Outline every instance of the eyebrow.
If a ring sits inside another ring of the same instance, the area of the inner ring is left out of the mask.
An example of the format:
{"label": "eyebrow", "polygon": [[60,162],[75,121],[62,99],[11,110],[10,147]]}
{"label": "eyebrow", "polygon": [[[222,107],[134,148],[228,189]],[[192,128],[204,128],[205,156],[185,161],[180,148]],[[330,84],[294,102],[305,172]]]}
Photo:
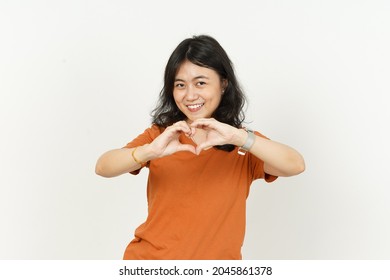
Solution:
{"label": "eyebrow", "polygon": [[[210,79],[209,77],[202,75],[200,75],[195,77],[191,80],[195,81],[193,80],[204,79]],[[176,77],[175,82],[180,81],[185,82],[185,80],[177,78]]]}

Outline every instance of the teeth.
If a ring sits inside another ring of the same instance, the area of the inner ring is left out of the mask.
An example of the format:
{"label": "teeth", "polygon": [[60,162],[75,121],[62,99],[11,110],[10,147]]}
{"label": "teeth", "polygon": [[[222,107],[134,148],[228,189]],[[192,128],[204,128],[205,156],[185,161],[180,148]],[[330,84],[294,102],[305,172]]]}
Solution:
{"label": "teeth", "polygon": [[202,104],[196,104],[194,105],[188,105],[187,107],[190,109],[196,109],[201,107],[202,106],[204,105]]}

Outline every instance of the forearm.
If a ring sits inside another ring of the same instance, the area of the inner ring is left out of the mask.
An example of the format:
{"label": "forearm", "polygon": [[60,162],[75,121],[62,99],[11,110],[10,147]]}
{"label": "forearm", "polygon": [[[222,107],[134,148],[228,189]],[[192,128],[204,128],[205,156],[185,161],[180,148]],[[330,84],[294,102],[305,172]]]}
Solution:
{"label": "forearm", "polygon": [[[250,153],[264,161],[264,168],[265,172],[272,175],[281,176],[291,176],[296,175],[304,171],[305,165],[303,157],[294,149],[288,146],[259,136],[255,136],[255,140],[253,145],[249,151]],[[248,136],[247,132],[242,129],[238,129],[235,135],[235,145],[239,146],[243,146]]]}
{"label": "forearm", "polygon": [[139,162],[146,162],[153,158],[147,146],[149,145],[145,145],[136,148],[138,149],[134,152],[134,158],[132,154],[135,148],[127,148],[117,149],[111,150],[103,154],[98,160],[96,164],[95,171],[98,175],[105,177],[113,177],[118,176],[125,173],[131,172],[140,168],[141,164],[135,161],[136,158]]}
{"label": "forearm", "polygon": [[272,175],[281,176],[291,176],[296,175],[304,171],[305,165],[303,157],[294,149],[286,145],[270,140],[257,136],[256,135],[255,141],[249,152],[264,161],[264,168],[265,172]]}

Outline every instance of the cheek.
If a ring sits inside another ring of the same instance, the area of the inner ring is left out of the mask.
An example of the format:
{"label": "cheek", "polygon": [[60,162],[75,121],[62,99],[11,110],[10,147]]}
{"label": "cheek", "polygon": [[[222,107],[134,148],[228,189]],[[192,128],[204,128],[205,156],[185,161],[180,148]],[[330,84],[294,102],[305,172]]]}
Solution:
{"label": "cheek", "polygon": [[180,111],[183,109],[181,109],[184,105],[182,103],[182,97],[180,96],[181,95],[174,92],[173,95],[173,100],[175,104],[180,110]]}
{"label": "cheek", "polygon": [[175,103],[178,104],[179,100],[180,102],[179,96],[176,92],[175,94],[175,90],[173,93],[173,98]]}
{"label": "cheek", "polygon": [[221,101],[223,96],[219,92],[215,92],[212,98],[212,100],[214,104],[218,104],[218,106]]}

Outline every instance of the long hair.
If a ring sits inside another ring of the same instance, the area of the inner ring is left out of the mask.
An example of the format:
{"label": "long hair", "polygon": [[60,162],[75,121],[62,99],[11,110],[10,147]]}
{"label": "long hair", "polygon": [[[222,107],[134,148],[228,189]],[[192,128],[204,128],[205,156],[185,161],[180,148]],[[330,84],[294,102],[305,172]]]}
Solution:
{"label": "long hair", "polygon": [[[209,68],[217,72],[221,79],[226,79],[228,83],[225,89],[218,107],[212,115],[216,120],[230,125],[234,127],[239,128],[244,120],[245,116],[243,109],[246,99],[240,87],[234,72],[233,65],[225,51],[215,39],[207,35],[201,35],[185,39],[178,45],[171,55],[166,66],[164,76],[164,85],[160,93],[157,107],[151,112],[152,122],[164,128],[178,121],[185,120],[186,116],[180,111],[175,102],[173,95],[174,83],[177,72],[182,63],[187,60],[196,65]],[[214,146],[220,150],[231,151],[234,149],[234,145]]]}

